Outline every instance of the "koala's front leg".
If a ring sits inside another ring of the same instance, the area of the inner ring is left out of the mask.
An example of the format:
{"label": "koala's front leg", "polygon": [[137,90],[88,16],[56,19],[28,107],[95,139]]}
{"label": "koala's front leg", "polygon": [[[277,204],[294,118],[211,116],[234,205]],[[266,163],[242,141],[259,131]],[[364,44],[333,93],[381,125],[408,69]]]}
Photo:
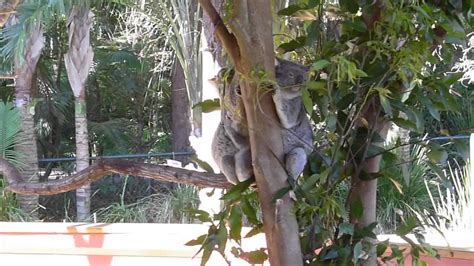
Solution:
{"label": "koala's front leg", "polygon": [[253,176],[253,171],[250,147],[245,148],[241,149],[235,154],[235,169],[237,177],[239,182],[241,182],[245,181]]}
{"label": "koala's front leg", "polygon": [[238,176],[236,174],[236,161],[234,155],[226,155],[222,157],[222,163],[220,166],[221,173],[223,173],[229,183],[236,184],[239,182]]}
{"label": "koala's front leg", "polygon": [[307,161],[307,156],[303,148],[299,147],[294,147],[285,157],[285,167],[290,177],[296,180],[303,170]]}

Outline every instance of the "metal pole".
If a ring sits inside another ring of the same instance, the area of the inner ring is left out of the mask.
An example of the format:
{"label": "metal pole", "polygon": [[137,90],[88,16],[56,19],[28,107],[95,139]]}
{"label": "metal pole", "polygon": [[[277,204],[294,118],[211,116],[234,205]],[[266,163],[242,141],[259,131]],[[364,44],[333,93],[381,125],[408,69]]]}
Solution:
{"label": "metal pole", "polygon": [[469,195],[470,201],[469,199],[470,206],[467,208],[470,210],[471,226],[470,230],[474,232],[474,133],[471,133],[470,138],[470,145],[469,143],[470,151],[470,157],[469,161],[470,167],[469,172]]}

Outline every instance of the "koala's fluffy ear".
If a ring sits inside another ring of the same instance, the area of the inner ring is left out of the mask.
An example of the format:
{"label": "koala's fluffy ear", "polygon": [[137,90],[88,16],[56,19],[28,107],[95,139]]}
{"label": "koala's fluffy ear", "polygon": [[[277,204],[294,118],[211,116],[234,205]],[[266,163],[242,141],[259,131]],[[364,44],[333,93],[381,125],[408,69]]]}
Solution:
{"label": "koala's fluffy ear", "polygon": [[280,65],[282,60],[280,58],[276,57],[275,58],[275,64],[274,62],[275,66],[279,66]]}

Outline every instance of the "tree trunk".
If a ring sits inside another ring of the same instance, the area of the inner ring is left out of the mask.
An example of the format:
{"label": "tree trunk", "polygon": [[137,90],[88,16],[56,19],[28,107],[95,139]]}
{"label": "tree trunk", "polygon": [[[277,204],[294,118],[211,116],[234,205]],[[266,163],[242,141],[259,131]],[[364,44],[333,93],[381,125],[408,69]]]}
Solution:
{"label": "tree trunk", "polygon": [[[76,152],[76,171],[78,172],[89,167],[89,142],[87,126],[87,115],[85,91],[85,84],[92,61],[93,53],[90,43],[90,30],[93,20],[93,13],[87,8],[78,6],[74,6],[71,12],[68,24],[69,42],[69,49],[65,57],[65,64],[70,84],[74,94],[75,100]],[[76,199],[77,221],[87,221],[90,217],[90,183],[76,190]]]}
{"label": "tree trunk", "polygon": [[[77,97],[75,100],[75,126],[76,132],[75,136],[76,142],[76,171],[78,172],[89,167],[89,147],[87,123],[86,106],[85,97]],[[90,203],[91,191],[90,184],[87,184],[76,190],[76,201],[77,221],[86,221],[90,219]]]}
{"label": "tree trunk", "polygon": [[[39,27],[30,31],[23,56],[15,60],[15,73],[17,77],[15,83],[15,88],[16,106],[20,109],[21,127],[20,137],[21,141],[16,147],[17,151],[24,156],[21,161],[25,163],[22,169],[22,174],[25,179],[32,182],[38,182],[38,163],[37,146],[34,119],[34,102],[32,98],[31,91],[33,77],[39,57],[42,51],[44,44],[43,31]],[[37,217],[36,211],[38,200],[38,196],[25,196],[19,195],[20,206],[26,212],[31,214],[33,218]]]}
{"label": "tree trunk", "polygon": [[[365,227],[377,221],[376,216],[377,183],[377,179],[365,180],[360,178],[361,171],[370,174],[379,173],[382,155],[377,156],[364,159],[356,168],[360,169],[359,173],[351,178],[351,187],[348,199],[348,206],[350,206],[350,222],[361,228]],[[362,112],[362,117],[367,121],[370,128],[368,129],[369,135],[376,134],[380,137],[381,142],[371,142],[369,141],[367,145],[374,145],[383,146],[389,129],[389,122],[382,115],[382,108],[377,98],[374,98]],[[372,245],[369,254],[369,258],[361,262],[361,265],[370,266],[377,265],[376,258],[376,240],[371,238],[366,238],[363,240]],[[355,213],[351,209],[360,199],[363,209],[362,217],[356,217]],[[366,127],[362,125],[359,125],[359,127]]]}
{"label": "tree trunk", "polygon": [[230,56],[238,72],[242,75],[241,84],[242,93],[249,130],[253,166],[263,213],[264,227],[269,255],[270,264],[274,266],[285,265],[297,266],[303,264],[302,256],[298,232],[298,225],[293,212],[293,203],[288,194],[275,202],[271,201],[275,193],[288,186],[287,180],[288,176],[283,166],[283,145],[280,127],[273,100],[270,93],[261,94],[261,90],[258,86],[258,77],[252,74],[258,68],[264,70],[268,78],[274,79],[275,63],[272,30],[271,2],[267,0],[255,1],[251,0],[233,1],[233,18],[228,22],[234,36],[224,26],[221,19],[209,1],[200,0],[201,4],[216,28],[215,32]]}
{"label": "tree trunk", "polygon": [[[186,89],[185,79],[182,67],[176,59],[172,79],[172,135],[172,150],[175,152],[183,152],[192,151],[192,148],[190,144],[189,137],[191,133],[190,110],[188,95]],[[179,156],[174,159],[182,162],[184,166],[190,162],[189,156]]]}

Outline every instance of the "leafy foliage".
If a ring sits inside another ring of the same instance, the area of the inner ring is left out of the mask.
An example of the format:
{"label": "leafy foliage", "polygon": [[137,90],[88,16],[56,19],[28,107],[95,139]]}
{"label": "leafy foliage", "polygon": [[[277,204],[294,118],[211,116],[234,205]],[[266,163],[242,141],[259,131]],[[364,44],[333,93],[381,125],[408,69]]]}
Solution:
{"label": "leafy foliage", "polygon": [[[365,214],[360,197],[346,201],[350,180],[358,179],[363,180],[381,179],[384,191],[390,191],[392,199],[401,195],[398,207],[404,209],[404,215],[399,217],[396,232],[412,246],[411,252],[416,261],[423,252],[436,256],[436,251],[426,245],[419,231],[419,223],[414,216],[416,209],[426,209],[428,197],[422,202],[407,201],[413,193],[424,192],[423,184],[428,171],[423,162],[435,172],[440,170],[436,165],[446,157],[443,147],[433,142],[419,144],[426,150],[426,158],[418,153],[407,176],[400,168],[408,158],[399,158],[392,148],[383,147],[387,129],[391,123],[415,133],[425,134],[424,109],[434,120],[441,120],[443,112],[459,112],[459,98],[453,89],[459,82],[461,74],[444,71],[453,65],[458,45],[464,45],[466,33],[473,25],[471,16],[472,4],[460,1],[440,2],[412,1],[322,1],[302,0],[279,11],[282,32],[275,38],[279,53],[288,53],[294,59],[311,65],[311,78],[303,90],[303,102],[316,128],[315,139],[317,149],[311,154],[307,171],[295,184],[278,192],[275,200],[288,192],[296,200],[295,214],[299,223],[304,261],[306,265],[356,265],[373,253],[376,223],[362,226],[357,222]],[[204,251],[204,261],[215,248],[220,252],[225,244],[220,238],[233,235],[224,230],[222,221],[232,218],[232,202],[226,202],[226,208],[218,215],[221,219],[213,224],[208,234],[199,238],[194,244],[201,244]],[[378,243],[376,254],[384,260],[396,258],[401,261],[403,256],[402,251],[394,247],[389,258],[382,255],[389,243]],[[367,162],[381,159],[376,171],[366,171]],[[419,241],[418,245],[405,236],[413,232]],[[199,217],[208,222],[215,220],[200,212]],[[241,224],[228,222],[230,232]],[[230,192],[223,199],[235,199]],[[402,178],[394,179],[394,172]]]}
{"label": "leafy foliage", "polygon": [[20,154],[14,150],[14,146],[18,144],[21,140],[19,136],[21,128],[19,123],[20,117],[19,110],[13,106],[13,104],[9,102],[0,102],[0,156],[4,158],[10,162],[16,165],[21,166],[21,154]]}

